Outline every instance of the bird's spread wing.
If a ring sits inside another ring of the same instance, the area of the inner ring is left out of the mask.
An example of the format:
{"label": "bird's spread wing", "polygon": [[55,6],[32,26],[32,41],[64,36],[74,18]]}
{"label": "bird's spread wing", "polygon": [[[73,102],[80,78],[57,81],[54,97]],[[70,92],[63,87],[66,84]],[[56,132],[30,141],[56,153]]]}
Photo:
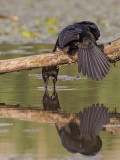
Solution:
{"label": "bird's spread wing", "polygon": [[108,72],[110,67],[108,59],[106,56],[96,45],[92,44],[92,45],[91,49],[90,47],[86,48],[80,48],[79,46],[78,55],[79,60],[78,63],[78,70],[80,73],[82,69],[82,71],[84,76],[87,75],[87,76],[92,78],[93,79],[100,80],[98,79],[103,79],[103,77],[105,77]]}
{"label": "bird's spread wing", "polygon": [[78,28],[73,25],[71,25],[67,26],[67,27],[63,29],[63,31],[59,34],[58,41],[60,48],[62,48],[67,44],[74,40],[79,40],[80,36],[80,33],[82,33],[82,29],[80,28]]}

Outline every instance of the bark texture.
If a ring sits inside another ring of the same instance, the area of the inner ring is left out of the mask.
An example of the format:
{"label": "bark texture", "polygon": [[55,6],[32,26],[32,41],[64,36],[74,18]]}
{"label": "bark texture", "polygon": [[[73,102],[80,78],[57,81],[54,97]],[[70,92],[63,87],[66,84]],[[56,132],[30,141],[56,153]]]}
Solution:
{"label": "bark texture", "polygon": [[[72,120],[74,119],[74,123],[75,122],[78,124],[80,124],[80,122],[78,114],[72,113],[70,113],[70,114],[63,111],[54,112],[50,111],[45,111],[37,108],[37,109],[30,107],[29,109],[28,107],[24,108],[19,105],[12,105],[0,104],[0,115],[4,117],[5,118],[16,118],[21,120],[32,121],[42,123],[53,123],[58,125],[59,127],[64,126],[64,124],[68,123]],[[120,120],[120,113],[112,113],[112,118],[111,116],[110,121],[108,125],[113,125],[113,127],[106,127],[106,131],[108,131],[116,135],[120,135],[120,126],[119,128]]]}
{"label": "bark texture", "polygon": [[[78,60],[77,52],[75,55],[71,56],[67,54],[65,54],[61,51],[58,50],[54,53],[49,53],[37,55],[24,57],[11,59],[4,60],[0,60],[0,74],[11,72],[19,71],[24,70],[30,70],[36,68],[52,66],[59,66],[67,64],[71,64],[77,62]],[[120,39],[117,39],[117,40],[107,43],[103,44],[99,46],[101,50],[105,53],[111,62],[115,62],[119,60],[120,60]]]}

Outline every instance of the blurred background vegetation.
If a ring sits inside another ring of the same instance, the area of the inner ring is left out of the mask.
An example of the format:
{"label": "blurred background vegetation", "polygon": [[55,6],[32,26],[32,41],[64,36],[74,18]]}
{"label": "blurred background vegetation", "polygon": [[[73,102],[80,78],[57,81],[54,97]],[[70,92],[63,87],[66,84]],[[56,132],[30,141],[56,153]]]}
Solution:
{"label": "blurred background vegetation", "polygon": [[115,39],[120,37],[120,33],[119,31],[120,25],[119,21],[120,9],[120,0],[92,0],[91,1],[85,0],[84,1],[80,0],[67,0],[30,0],[5,0],[0,2],[0,42],[13,43],[25,43],[29,42],[33,43],[55,43],[56,35],[67,25],[84,20],[89,20],[95,22],[99,27],[101,31],[101,35],[100,42],[107,42]]}

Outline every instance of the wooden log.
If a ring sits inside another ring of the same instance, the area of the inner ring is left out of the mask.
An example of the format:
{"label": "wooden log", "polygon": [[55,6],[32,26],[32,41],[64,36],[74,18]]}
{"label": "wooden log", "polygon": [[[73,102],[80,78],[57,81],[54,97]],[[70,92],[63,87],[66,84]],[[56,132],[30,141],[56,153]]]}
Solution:
{"label": "wooden log", "polygon": [[77,116],[77,114],[70,113],[70,114],[60,110],[61,111],[46,111],[38,108],[32,107],[22,107],[19,105],[12,105],[0,104],[0,116],[3,116],[5,118],[13,118],[22,119],[22,120],[38,122],[43,123],[69,123],[69,121]]}
{"label": "wooden log", "polygon": [[[41,109],[37,108],[37,109],[30,107],[30,108],[28,107],[24,108],[19,105],[12,105],[0,104],[0,116],[3,116],[5,118],[16,118],[20,120],[30,121],[42,123],[51,123],[58,124],[60,127],[74,119],[74,123],[75,121],[78,125],[80,122],[78,114],[74,113],[67,113],[64,111],[55,111],[57,112],[49,111],[45,111]],[[112,133],[116,135],[120,135],[120,127],[118,127],[120,123],[120,113],[112,114],[111,112],[112,116],[108,125],[113,125],[113,127],[106,127],[106,131],[112,132]]]}
{"label": "wooden log", "polygon": [[101,47],[99,48],[103,50],[103,51],[111,61],[115,62],[120,60],[120,38],[111,42],[109,42],[105,44],[98,46]]}
{"label": "wooden log", "polygon": [[[59,66],[67,64],[71,64],[77,62],[78,60],[77,52],[75,55],[71,56],[67,54],[64,54],[62,51],[58,50],[54,53],[49,53],[37,55],[24,57],[17,58],[4,60],[0,60],[0,74],[11,72],[19,71],[24,70],[30,70],[36,68],[52,66]],[[118,61],[120,58],[120,39],[118,39],[116,40],[99,46],[104,52],[111,61],[114,62]]]}

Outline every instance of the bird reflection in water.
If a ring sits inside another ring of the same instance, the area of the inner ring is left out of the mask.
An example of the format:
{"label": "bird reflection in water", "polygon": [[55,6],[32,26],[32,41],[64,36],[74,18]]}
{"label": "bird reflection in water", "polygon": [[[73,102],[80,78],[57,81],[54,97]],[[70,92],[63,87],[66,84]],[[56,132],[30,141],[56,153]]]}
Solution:
{"label": "bird reflection in water", "polygon": [[58,96],[56,91],[54,87],[53,92],[51,96],[49,95],[48,90],[49,89],[45,88],[45,92],[43,98],[43,106],[44,110],[52,111],[56,111],[60,109],[60,106]]}
{"label": "bird reflection in water", "polygon": [[105,125],[109,123],[110,115],[109,111],[108,113],[108,108],[107,108],[103,105],[96,104],[95,106],[94,103],[91,107],[85,108],[82,110],[84,111],[79,113],[79,117],[80,123],[75,122],[75,121],[73,118],[68,124],[64,124],[61,128],[59,124],[56,124],[56,127],[58,131],[59,135],[61,139],[62,144],[69,152],[74,153],[79,153],[85,155],[95,155],[101,150],[102,146],[102,141],[99,135],[100,131],[103,129],[103,125]]}

